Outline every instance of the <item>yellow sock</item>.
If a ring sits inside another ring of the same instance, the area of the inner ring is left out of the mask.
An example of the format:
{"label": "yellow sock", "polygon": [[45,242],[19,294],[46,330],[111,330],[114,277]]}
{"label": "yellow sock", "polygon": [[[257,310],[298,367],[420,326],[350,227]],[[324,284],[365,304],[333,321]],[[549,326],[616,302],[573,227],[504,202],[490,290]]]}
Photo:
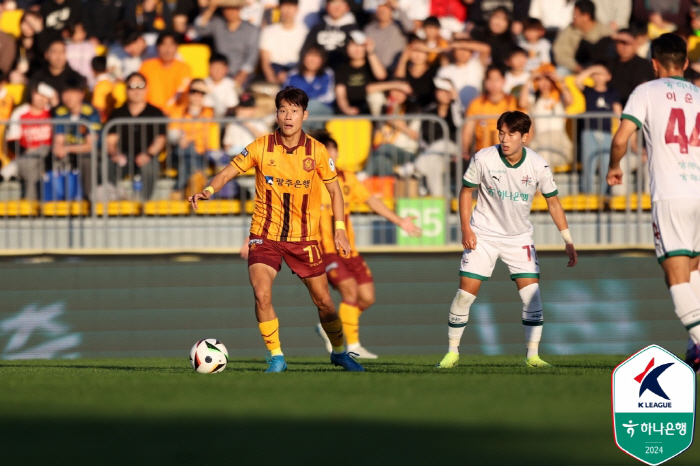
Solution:
{"label": "yellow sock", "polygon": [[341,319],[334,320],[336,321],[325,323],[321,323],[322,327],[329,339],[335,353],[341,353],[345,351],[343,343],[343,325]]}
{"label": "yellow sock", "polygon": [[341,302],[339,309],[339,315],[345,330],[345,336],[348,346],[360,343],[359,342],[359,320],[361,311],[357,305],[349,304],[345,302]]}
{"label": "yellow sock", "polygon": [[281,345],[279,335],[279,322],[277,318],[273,320],[259,323],[259,328],[267,349],[271,352],[272,356],[282,355]]}

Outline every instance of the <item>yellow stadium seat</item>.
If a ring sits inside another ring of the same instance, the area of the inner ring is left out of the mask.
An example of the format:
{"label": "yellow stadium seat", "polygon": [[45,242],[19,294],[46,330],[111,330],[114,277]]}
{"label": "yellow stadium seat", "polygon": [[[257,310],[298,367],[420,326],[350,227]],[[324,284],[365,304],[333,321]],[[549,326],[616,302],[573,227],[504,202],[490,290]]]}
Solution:
{"label": "yellow stadium seat", "polygon": [[[367,205],[366,203],[359,204],[355,203],[350,203],[350,211],[354,213],[371,213],[372,211]],[[395,199],[380,199],[389,209],[394,210],[395,208]]]}
{"label": "yellow stadium seat", "polygon": [[0,202],[0,217],[36,216],[38,216],[39,210],[39,205],[38,201],[20,200],[16,200],[12,201],[6,201]]}
{"label": "yellow stadium seat", "polygon": [[42,204],[42,212],[44,216],[49,217],[85,216],[91,215],[88,201],[50,201]]}
{"label": "yellow stadium seat", "polygon": [[145,214],[151,216],[167,216],[188,215],[190,212],[190,203],[187,201],[180,201],[161,200],[157,201],[149,201],[145,203],[143,209]]}
{"label": "yellow stadium seat", "polygon": [[[610,209],[617,211],[625,211],[627,208],[627,204],[628,196],[613,196],[610,201]],[[650,194],[643,194],[641,197],[641,206],[642,210],[651,210],[652,204]],[[630,210],[637,210],[639,205],[640,199],[637,193],[632,193],[629,197]]]}
{"label": "yellow stadium seat", "polygon": [[5,87],[10,95],[11,95],[16,106],[22,102],[24,94],[25,88],[24,84],[17,84],[13,83],[11,84],[6,84]]}
{"label": "yellow stadium seat", "polygon": [[[134,201],[111,201],[107,203],[107,216],[136,216],[141,214],[141,203]],[[100,202],[95,204],[95,207],[97,216],[104,216],[104,203]]]}
{"label": "yellow stadium seat", "polygon": [[336,140],[338,144],[338,159],[336,164],[339,169],[355,172],[362,170],[370,153],[372,134],[372,124],[370,120],[332,120],[327,122],[326,127],[332,138]]}
{"label": "yellow stadium seat", "polygon": [[206,44],[183,44],[178,47],[178,52],[183,61],[189,65],[191,69],[193,79],[199,78],[203,79],[209,76],[209,59],[211,55],[211,50]]}
{"label": "yellow stadium seat", "polygon": [[16,10],[8,10],[1,13],[0,20],[0,30],[6,33],[11,35],[16,38],[19,38],[21,34],[21,28],[20,26],[21,20],[24,14],[23,10],[18,9]]}
{"label": "yellow stadium seat", "polygon": [[239,200],[211,200],[203,202],[199,202],[196,212],[197,215],[237,215],[241,213],[241,204]]}
{"label": "yellow stadium seat", "polygon": [[533,197],[533,202],[531,207],[531,211],[547,211],[548,209],[548,205],[545,197],[539,193],[538,193]]}
{"label": "yellow stadium seat", "polygon": [[[453,198],[451,202],[451,208],[452,212],[458,212],[459,206],[459,199],[457,198]],[[475,207],[478,200],[474,199],[472,201],[472,211]]]}
{"label": "yellow stadium seat", "polygon": [[572,195],[561,198],[561,204],[565,211],[592,211],[597,210],[604,205],[604,201],[603,197],[598,195],[579,194],[577,195]]}

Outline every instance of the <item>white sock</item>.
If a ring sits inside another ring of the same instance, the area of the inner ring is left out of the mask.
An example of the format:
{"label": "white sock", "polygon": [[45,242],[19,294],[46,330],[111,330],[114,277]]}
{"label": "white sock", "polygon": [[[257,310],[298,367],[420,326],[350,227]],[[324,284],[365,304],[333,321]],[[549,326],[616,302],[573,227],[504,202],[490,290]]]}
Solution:
{"label": "white sock", "polygon": [[[700,270],[695,270],[690,273],[690,284],[696,296],[700,299]],[[687,350],[691,350],[696,344],[694,340],[689,337]]]}
{"label": "white sock", "polygon": [[690,337],[696,344],[700,343],[700,299],[694,292],[690,283],[682,283],[670,287],[670,291],[675,307],[675,311],[681,322],[687,329]]}
{"label": "white sock", "polygon": [[541,338],[543,326],[543,316],[542,307],[539,289],[539,285],[536,283],[523,287],[519,291],[523,304],[522,321],[526,339],[526,357],[538,356],[538,349]]}
{"label": "white sock", "polygon": [[448,351],[452,353],[459,353],[459,347],[461,338],[468,321],[470,307],[476,298],[474,295],[458,288],[458,290],[450,309],[448,321],[448,334],[449,346]]}

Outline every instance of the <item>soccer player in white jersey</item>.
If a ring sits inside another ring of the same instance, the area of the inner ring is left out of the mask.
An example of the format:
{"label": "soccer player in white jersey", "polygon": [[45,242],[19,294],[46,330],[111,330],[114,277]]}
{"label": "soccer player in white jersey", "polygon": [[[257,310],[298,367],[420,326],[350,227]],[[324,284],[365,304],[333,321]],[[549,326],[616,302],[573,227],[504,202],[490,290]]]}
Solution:
{"label": "soccer player in white jersey", "polygon": [[678,318],[688,331],[690,336],[686,360],[697,372],[700,367],[700,276],[698,269],[700,250],[700,89],[682,78],[688,65],[686,41],[674,34],[664,34],[651,42],[652,62],[658,79],[640,85],[632,93],[624,109],[620,126],[613,139],[607,180],[610,185],[622,184],[623,173],[619,163],[627,151],[628,141],[638,129],[643,129],[648,156],[652,202],[652,222],[656,255],[664,271]]}
{"label": "soccer player in white jersey", "polygon": [[[475,154],[463,178],[463,186],[458,197],[464,250],[461,263],[459,288],[450,309],[448,323],[449,351],[437,367],[451,368],[458,364],[460,341],[469,317],[470,307],[475,300],[482,282],[488,280],[499,257],[509,267],[511,279],[515,281],[523,303],[522,319],[526,340],[526,365],[532,367],[549,366],[537,354],[543,326],[543,313],[539,288],[539,266],[532,236],[533,228],[529,218],[533,198],[538,189],[546,197],[549,212],[564,240],[569,268],[576,265],[577,257],[564,212],[557,196],[558,192],[551,170],[544,158],[524,145],[528,141],[531,119],[519,110],[501,114],[497,124],[500,144],[483,149]],[[478,189],[477,203],[472,214],[472,195]]]}

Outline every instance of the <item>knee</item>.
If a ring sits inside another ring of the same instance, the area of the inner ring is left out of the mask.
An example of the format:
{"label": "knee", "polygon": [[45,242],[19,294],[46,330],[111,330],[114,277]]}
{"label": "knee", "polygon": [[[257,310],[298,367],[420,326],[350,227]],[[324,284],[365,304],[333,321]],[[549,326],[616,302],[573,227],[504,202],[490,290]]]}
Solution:
{"label": "knee", "polygon": [[312,296],[312,300],[318,309],[320,313],[327,314],[335,312],[335,307],[332,299],[329,292],[324,292]]}
{"label": "knee", "polygon": [[376,299],[375,300],[375,295],[374,290],[370,292],[361,294],[358,299],[358,306],[363,310],[368,308],[374,304]]}
{"label": "knee", "polygon": [[264,287],[254,287],[254,292],[256,304],[258,308],[268,308],[271,304],[271,289]]}
{"label": "knee", "polygon": [[358,299],[358,292],[357,285],[354,279],[348,279],[341,282],[338,286],[338,290],[340,291],[343,301],[352,304],[357,303]]}

